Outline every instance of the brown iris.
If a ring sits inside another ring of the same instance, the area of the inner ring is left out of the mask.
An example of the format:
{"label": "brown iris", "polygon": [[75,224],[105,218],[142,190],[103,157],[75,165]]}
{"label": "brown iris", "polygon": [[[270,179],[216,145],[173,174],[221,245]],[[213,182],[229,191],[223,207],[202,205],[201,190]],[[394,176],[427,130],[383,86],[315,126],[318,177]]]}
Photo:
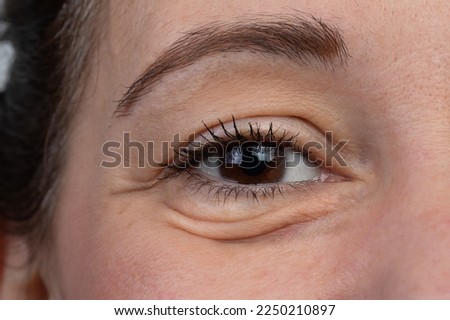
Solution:
{"label": "brown iris", "polygon": [[222,177],[231,181],[243,184],[249,184],[274,183],[279,182],[284,173],[283,167],[279,165],[280,159],[277,148],[273,143],[269,143],[253,141],[247,141],[247,142],[229,145],[225,149],[225,153],[223,159],[223,163],[219,168]]}

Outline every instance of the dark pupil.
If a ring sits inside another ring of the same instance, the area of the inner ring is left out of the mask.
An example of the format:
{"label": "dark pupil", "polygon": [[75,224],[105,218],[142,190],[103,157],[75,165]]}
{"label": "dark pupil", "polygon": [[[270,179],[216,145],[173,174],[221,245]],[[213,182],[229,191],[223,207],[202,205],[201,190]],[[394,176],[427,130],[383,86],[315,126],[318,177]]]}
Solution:
{"label": "dark pupil", "polygon": [[[241,163],[240,161],[239,167],[243,173],[249,176],[256,176],[261,174],[267,167],[266,162],[259,160],[258,156],[258,152],[255,147],[246,146],[246,147],[241,148],[242,158]],[[263,154],[260,151],[259,154]]]}

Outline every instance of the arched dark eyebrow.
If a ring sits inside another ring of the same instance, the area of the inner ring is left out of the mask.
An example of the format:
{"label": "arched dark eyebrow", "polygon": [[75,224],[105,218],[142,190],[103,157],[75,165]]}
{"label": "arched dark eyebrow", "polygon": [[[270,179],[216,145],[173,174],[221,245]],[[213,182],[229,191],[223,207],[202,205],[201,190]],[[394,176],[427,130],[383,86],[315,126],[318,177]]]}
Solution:
{"label": "arched dark eyebrow", "polygon": [[143,72],[133,83],[119,101],[115,112],[116,116],[128,115],[133,104],[143,96],[151,91],[158,82],[167,74],[187,67],[205,56],[226,52],[241,52],[245,51],[282,56],[302,65],[317,66],[325,68],[337,65],[345,65],[349,55],[343,38],[338,29],[325,23],[316,17],[292,14],[279,16],[259,15],[255,17],[229,22],[219,22],[211,23],[188,32],[165,50],[160,57]]}

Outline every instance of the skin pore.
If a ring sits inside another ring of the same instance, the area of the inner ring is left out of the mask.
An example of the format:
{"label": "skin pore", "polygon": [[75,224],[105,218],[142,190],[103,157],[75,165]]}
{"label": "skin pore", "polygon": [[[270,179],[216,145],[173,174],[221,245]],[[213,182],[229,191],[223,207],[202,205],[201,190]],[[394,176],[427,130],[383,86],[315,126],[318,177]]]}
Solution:
{"label": "skin pore", "polygon": [[[232,299],[450,298],[450,242],[449,158],[450,111],[449,66],[450,10],[444,1],[401,2],[309,1],[229,1],[151,2],[137,1],[110,1],[101,13],[103,33],[91,62],[84,96],[71,124],[68,150],[48,246],[41,253],[45,261],[37,271],[49,298]],[[324,141],[324,131],[332,131],[335,139],[349,141],[341,152],[348,166],[333,165],[329,171],[342,178],[331,182],[316,182],[305,188],[287,188],[281,193],[255,201],[241,193],[222,202],[224,194],[214,197],[208,188],[195,189],[182,174],[150,187],[165,169],[160,167],[137,167],[136,147],[131,154],[131,167],[102,168],[102,147],[106,141],[122,141],[124,132],[130,132],[132,141],[154,141],[156,159],[161,158],[161,141],[171,141],[178,132],[184,140],[192,133],[209,135],[203,123],[220,133],[220,120],[231,129],[233,116],[241,130],[248,130],[247,122],[258,123],[264,131],[271,125],[298,137],[297,141]],[[223,24],[281,21],[287,16],[315,22],[311,15],[338,29],[350,54],[344,63],[331,63],[326,66],[312,56],[309,65],[275,54],[245,49],[206,54],[193,62],[163,75],[152,88],[135,100],[127,115],[118,116],[115,111],[127,88],[175,42],[189,31],[216,23]]]}

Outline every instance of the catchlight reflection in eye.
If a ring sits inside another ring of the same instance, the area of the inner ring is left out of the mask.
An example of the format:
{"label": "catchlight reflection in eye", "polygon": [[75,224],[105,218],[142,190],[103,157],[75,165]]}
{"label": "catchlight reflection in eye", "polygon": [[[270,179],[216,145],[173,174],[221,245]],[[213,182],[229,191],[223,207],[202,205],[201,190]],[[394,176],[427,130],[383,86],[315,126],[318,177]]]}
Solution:
{"label": "catchlight reflection in eye", "polygon": [[216,154],[210,154],[199,162],[198,166],[198,170],[209,175],[232,182],[243,184],[267,184],[285,182],[316,181],[325,180],[329,174],[324,168],[319,167],[308,159],[302,152],[296,151],[291,147],[283,148],[279,146],[273,146],[274,143],[268,143],[252,141],[246,142],[226,149],[224,155]]}

